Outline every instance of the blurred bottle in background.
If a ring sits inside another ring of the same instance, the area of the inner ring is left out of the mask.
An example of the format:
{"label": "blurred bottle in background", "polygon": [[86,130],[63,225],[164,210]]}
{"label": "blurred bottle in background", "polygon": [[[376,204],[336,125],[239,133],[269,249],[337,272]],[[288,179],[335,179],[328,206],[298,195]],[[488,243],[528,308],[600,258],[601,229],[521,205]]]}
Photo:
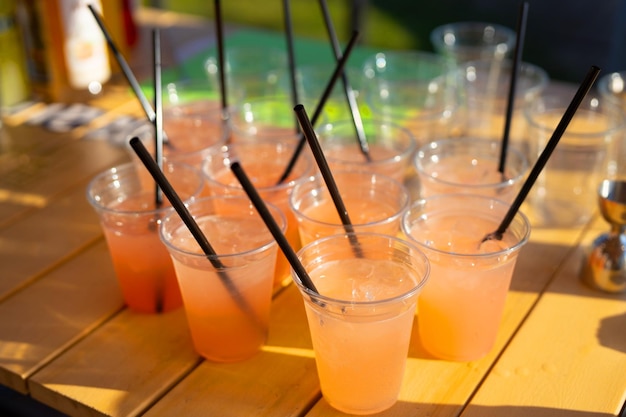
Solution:
{"label": "blurred bottle in background", "polygon": [[88,94],[99,94],[102,90],[102,85],[109,80],[111,73],[106,41],[101,31],[87,6],[91,3],[102,14],[102,6],[100,0],[39,0],[37,4],[41,19],[44,47],[48,72],[48,88],[51,98],[56,101],[82,101],[88,98]]}
{"label": "blurred bottle in background", "polygon": [[16,6],[16,14],[17,24],[19,28],[25,51],[28,78],[31,88],[31,92],[35,98],[44,98],[47,94],[47,87],[49,79],[44,49],[42,28],[39,14],[36,7],[36,0],[18,0]]}
{"label": "blurred bottle in background", "polygon": [[102,92],[103,86],[119,69],[100,29],[87,6],[91,4],[102,15],[108,30],[122,54],[126,56],[135,40],[136,34],[132,12],[127,0],[17,0],[17,19],[26,51],[28,74],[35,96],[41,100],[63,102],[79,102],[86,101]]}
{"label": "blurred bottle in background", "polygon": [[0,3],[0,106],[3,110],[0,111],[0,115],[9,107],[13,106],[29,98],[30,92],[28,76],[26,68],[26,59],[22,41],[16,21],[16,0],[2,0]]}

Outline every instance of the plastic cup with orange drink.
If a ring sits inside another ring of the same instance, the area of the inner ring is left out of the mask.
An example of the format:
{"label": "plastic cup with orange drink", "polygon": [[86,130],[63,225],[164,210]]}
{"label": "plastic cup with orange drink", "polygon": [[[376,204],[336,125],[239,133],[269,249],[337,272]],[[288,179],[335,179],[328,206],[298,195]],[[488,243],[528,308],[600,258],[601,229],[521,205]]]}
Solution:
{"label": "plastic cup with orange drink", "polygon": [[520,250],[528,241],[530,226],[526,217],[518,212],[501,240],[494,239],[481,243],[483,237],[497,229],[500,222],[509,209],[509,205],[492,197],[464,194],[441,194],[415,202],[405,214],[402,223],[402,229],[407,238],[419,246],[428,258],[431,268],[430,278],[419,298],[417,315],[420,339],[425,349],[435,357],[455,361],[470,361],[482,358],[490,352],[495,343],[510,284]]}
{"label": "plastic cup with orange drink", "polygon": [[[364,172],[334,171],[333,176],[350,217],[352,230],[362,232],[371,232],[392,235],[398,234],[402,215],[409,205],[410,201],[408,190],[402,184],[391,178],[381,174]],[[307,244],[317,239],[334,234],[340,234],[346,231],[342,223],[329,190],[319,173],[296,186],[290,196],[290,208],[298,222],[300,238],[303,245]]]}
{"label": "plastic cup with orange drink", "polygon": [[499,170],[502,141],[488,140],[470,137],[435,140],[424,145],[416,152],[413,162],[418,176],[421,198],[426,198],[432,195],[454,193],[466,193],[494,197],[510,203],[515,197],[521,186],[528,169],[528,164],[526,156],[512,145],[507,147],[503,174]]}
{"label": "plastic cup with orange drink", "polygon": [[377,120],[367,119],[363,121],[365,136],[369,146],[370,162],[365,158],[359,146],[353,121],[347,120],[330,123],[321,126],[316,130],[318,139],[331,170],[376,172],[393,178],[399,182],[403,182],[407,171],[411,166],[411,158],[416,148],[416,142],[414,136],[406,129],[395,124]]}
{"label": "plastic cup with orange drink", "polygon": [[[256,354],[266,341],[269,325],[269,316],[276,259],[277,244],[247,197],[218,197],[200,198],[187,206],[189,211],[216,254],[206,255],[176,212],[165,218],[161,226],[161,238],[171,256],[181,289],[187,319],[196,351],[207,359],[218,362],[232,362],[244,360]],[[268,209],[279,226],[284,229],[286,223],[282,211],[268,203]]]}
{"label": "plastic cup with orange drink", "polygon": [[237,104],[229,107],[229,122],[231,129],[231,138],[233,142],[273,140],[296,143],[299,137],[296,127],[296,121],[293,115],[293,105],[290,97],[286,95],[254,97],[243,100]]}
{"label": "plastic cup with orange drink", "polygon": [[[163,123],[166,140],[163,147],[163,157],[165,161],[173,161],[186,163],[199,169],[205,154],[210,148],[223,145],[229,139],[229,131],[227,125],[222,119],[222,112],[219,108],[202,113],[188,113],[182,108],[169,108],[164,110]],[[153,156],[155,152],[154,128],[146,124],[130,134],[139,138]],[[129,149],[132,159],[136,160],[134,153]],[[138,159],[137,164],[141,165]]]}
{"label": "plastic cup with orange drink", "polygon": [[[368,233],[334,235],[319,239],[303,247],[298,253],[298,257],[316,287],[317,293],[303,285],[295,272],[293,277],[303,296],[323,397],[333,407],[343,412],[353,414],[371,414],[391,408],[397,401],[403,378],[417,298],[429,278],[429,264],[423,253],[413,244],[393,236]],[[360,251],[355,251],[355,239]]]}
{"label": "plastic cup with orange drink", "polygon": [[[125,303],[132,310],[143,313],[160,313],[176,309],[183,305],[173,266],[166,249],[160,241],[158,232],[159,224],[172,209],[166,200],[157,206],[154,182],[146,181],[146,169],[133,163],[127,163],[102,172],[91,181],[87,188],[87,199],[98,214]],[[203,181],[199,171],[185,164],[170,163],[163,166],[164,173],[177,189],[182,199],[189,201],[199,195],[203,187]]]}
{"label": "plastic cup with orange drink", "polygon": [[[214,149],[206,156],[202,171],[209,193],[215,196],[245,195],[245,191],[230,169],[231,161],[239,161],[249,176],[256,189],[264,200],[277,206],[285,215],[287,223],[285,234],[292,248],[297,251],[301,246],[297,222],[289,207],[289,196],[296,185],[304,181],[314,173],[314,167],[309,153],[303,153],[298,159],[288,178],[282,182],[278,182],[287,165],[295,151],[295,144],[269,140],[258,142],[239,142]],[[274,285],[279,286],[290,280],[289,264],[283,254],[279,252],[277,261]]]}

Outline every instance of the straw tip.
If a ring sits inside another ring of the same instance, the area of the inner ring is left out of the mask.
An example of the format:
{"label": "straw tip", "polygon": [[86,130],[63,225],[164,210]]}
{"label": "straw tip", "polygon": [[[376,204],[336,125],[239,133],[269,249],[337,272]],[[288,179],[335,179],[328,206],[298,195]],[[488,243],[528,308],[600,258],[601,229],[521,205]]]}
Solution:
{"label": "straw tip", "polygon": [[302,111],[304,109],[304,105],[302,104],[297,104],[294,106],[294,110],[297,111]]}

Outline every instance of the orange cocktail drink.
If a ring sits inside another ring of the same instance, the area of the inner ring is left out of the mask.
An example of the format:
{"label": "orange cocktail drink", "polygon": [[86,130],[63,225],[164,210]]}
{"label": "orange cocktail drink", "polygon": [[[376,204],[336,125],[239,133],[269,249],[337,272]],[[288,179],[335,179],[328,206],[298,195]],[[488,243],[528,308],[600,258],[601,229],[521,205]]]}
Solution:
{"label": "orange cocktail drink", "polygon": [[[243,168],[263,200],[274,204],[284,213],[287,223],[285,234],[292,248],[296,250],[301,247],[297,222],[289,207],[289,196],[296,185],[306,180],[313,172],[314,167],[308,153],[302,152],[288,178],[282,184],[278,182],[295,150],[295,145],[291,143],[284,143],[276,141],[265,140],[260,142],[248,142],[236,143],[216,149],[206,156],[202,171],[209,191],[212,195],[219,196],[236,195],[245,197],[245,192],[237,179],[230,170],[230,161],[235,159],[239,160]],[[290,279],[289,270],[289,263],[283,254],[279,251],[277,262],[275,278],[275,285],[279,286]]]}
{"label": "orange cocktail drink", "polygon": [[[350,218],[353,230],[361,232],[372,232],[391,235],[396,235],[400,230],[400,222],[402,215],[409,205],[409,192],[402,184],[391,178],[381,174],[362,172],[333,171],[333,175],[338,189]],[[318,174],[299,184],[295,187],[290,197],[290,208],[298,222],[300,238],[303,245],[307,244],[318,238],[347,231],[342,224],[336,207],[322,177]]]}
{"label": "orange cocktail drink", "polygon": [[414,136],[406,129],[395,124],[378,120],[367,119],[363,121],[365,136],[369,146],[369,153],[371,160],[368,161],[361,151],[357,139],[356,131],[352,121],[339,121],[323,125],[318,130],[318,138],[331,170],[374,172],[392,177],[399,182],[403,182],[410,166],[410,160],[416,148],[416,142]]}
{"label": "orange cocktail drink", "polygon": [[[343,412],[354,414],[370,414],[388,409],[397,401],[403,378],[417,298],[429,275],[428,261],[417,246],[393,236],[367,233],[358,233],[351,235],[335,235],[317,240],[301,249],[298,255],[305,269],[316,286],[318,294],[304,287],[295,272],[293,277],[303,295],[323,397],[331,406]],[[353,246],[356,239],[359,251]]]}
{"label": "orange cocktail drink", "polygon": [[487,140],[467,137],[459,138],[442,139],[430,142],[418,149],[413,161],[419,180],[421,198],[426,198],[432,195],[454,193],[466,193],[494,197],[511,203],[519,191],[528,167],[527,157],[512,146],[507,149],[504,174],[498,171],[501,149],[501,141]]}
{"label": "orange cocktail drink", "polygon": [[418,244],[426,254],[431,264],[431,280],[421,295],[418,304],[418,320],[420,337],[425,350],[439,358],[456,361],[468,361],[480,359],[489,353],[495,342],[510,284],[519,252],[528,239],[530,228],[528,221],[522,213],[517,214],[501,240],[492,240],[481,243],[485,235],[495,231],[508,210],[508,205],[501,201],[488,197],[465,194],[445,194],[415,202],[403,217],[402,228],[407,237]]}
{"label": "orange cocktail drink", "polygon": [[[160,241],[158,233],[159,223],[172,209],[164,196],[161,206],[157,207],[155,197],[155,184],[144,181],[145,172],[135,164],[129,163],[108,170],[95,177],[87,187],[87,198],[98,214],[125,303],[132,310],[143,313],[157,313],[170,311],[183,305],[174,270],[167,251]],[[165,164],[164,172],[183,200],[189,200],[201,193],[203,182],[200,173],[191,167],[181,164]]]}
{"label": "orange cocktail drink", "polygon": [[[165,161],[186,163],[199,169],[206,151],[214,146],[219,146],[227,142],[230,133],[227,125],[223,118],[223,111],[219,108],[210,108],[202,112],[191,105],[166,108],[163,113],[163,128],[165,136],[163,150],[163,157]],[[154,129],[150,126],[143,126],[134,132],[132,136],[137,136],[153,156],[155,152]],[[132,151],[131,157],[141,164]]]}
{"label": "orange cocktail drink", "polygon": [[[171,256],[183,297],[184,306],[194,346],[197,352],[207,359],[218,362],[233,362],[246,359],[256,354],[267,339],[277,245],[262,219],[246,197],[209,197],[193,201],[188,209],[214,250],[216,255],[206,255],[177,214],[173,213],[162,222],[161,237]],[[280,227],[285,228],[285,218],[277,207],[267,204],[270,212]]]}

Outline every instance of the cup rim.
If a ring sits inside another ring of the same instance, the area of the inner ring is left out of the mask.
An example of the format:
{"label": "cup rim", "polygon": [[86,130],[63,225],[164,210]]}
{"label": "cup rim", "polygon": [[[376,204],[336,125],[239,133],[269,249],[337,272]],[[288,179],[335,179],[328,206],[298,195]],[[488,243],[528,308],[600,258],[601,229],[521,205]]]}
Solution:
{"label": "cup rim", "polygon": [[[161,206],[163,207],[148,209],[120,209],[114,208],[101,204],[95,193],[92,192],[93,186],[97,183],[118,175],[127,175],[135,173],[135,178],[137,182],[141,181],[136,170],[141,169],[135,162],[129,162],[111,167],[99,173],[90,180],[86,188],[86,194],[88,202],[96,209],[103,212],[120,215],[156,215],[162,213],[166,213],[174,209],[170,204]],[[198,169],[186,163],[176,161],[164,162],[166,167],[173,166],[194,173],[198,176],[199,183],[194,192],[187,200],[194,200],[204,187],[204,182],[201,174]]]}
{"label": "cup rim", "polygon": [[329,241],[340,239],[353,239],[366,238],[384,240],[395,242],[410,248],[411,251],[418,255],[424,267],[424,273],[410,290],[393,297],[370,301],[363,301],[343,300],[317,293],[311,290],[302,283],[293,268],[290,268],[293,281],[295,282],[299,289],[321,305],[328,303],[339,306],[360,307],[368,307],[376,305],[385,305],[395,303],[412,297],[416,294],[420,292],[429,279],[431,270],[430,263],[425,253],[414,243],[400,237],[369,232],[352,232],[348,233],[336,234],[315,240],[307,244],[297,251],[296,255],[299,259],[303,253],[317,246],[324,244]]}
{"label": "cup rim", "polygon": [[[164,237],[165,233],[166,225],[173,221],[176,221],[176,230],[180,227],[185,227],[185,224],[178,214],[173,210],[163,218],[159,227],[159,237],[166,247],[176,253],[196,258],[203,258],[209,260],[219,260],[237,257],[254,255],[262,252],[266,250],[277,243],[269,231],[270,235],[267,241],[261,245],[241,252],[212,255],[208,255],[183,249],[173,244]],[[261,217],[251,201],[246,196],[210,196],[196,199],[187,204],[187,208],[191,211],[192,207],[216,200],[222,201],[226,200],[247,202],[252,209]],[[278,215],[281,222],[278,224],[284,234],[287,225],[287,221],[285,215],[276,205],[269,202],[264,202],[268,209]]]}
{"label": "cup rim", "polygon": [[448,68],[453,64],[444,56],[435,52],[433,52],[422,50],[400,50],[388,49],[386,50],[382,50],[371,53],[363,59],[361,66],[361,71],[366,78],[373,78],[365,72],[369,69],[377,68],[377,66],[371,64],[377,62],[382,57],[393,59],[400,58],[411,57],[421,58],[431,60],[428,64],[433,64],[441,66],[443,68]]}
{"label": "cup rim", "polygon": [[[550,77],[547,71],[539,66],[529,62],[521,61],[519,68],[519,75],[536,79],[536,84],[527,89],[524,93],[526,95],[530,95],[536,92],[542,91],[546,88],[550,81]],[[472,82],[467,80],[466,74],[469,68],[474,67],[488,67],[493,65],[493,61],[488,59],[481,59],[477,60],[472,60],[461,63],[458,66],[455,70],[459,75],[463,83]],[[505,71],[512,71],[513,65],[513,59],[505,58],[497,62]]]}
{"label": "cup rim", "polygon": [[[207,113],[177,114],[165,112],[165,117],[175,119],[183,119],[187,117],[197,118],[202,121],[208,121],[211,125],[220,128],[219,134],[215,136],[215,142],[204,146],[192,149],[175,150],[170,153],[162,155],[165,162],[177,162],[177,160],[191,158],[201,154],[214,147],[219,147],[227,143],[231,135],[231,127],[226,123],[227,119],[219,120],[214,119],[212,115],[220,113],[224,114],[221,109],[216,108]],[[126,138],[138,137],[143,143],[153,140],[154,136],[154,126],[148,122],[139,125],[128,134]],[[136,155],[130,146],[129,141],[125,139],[125,147],[132,156]],[[168,134],[166,128],[164,133]],[[177,146],[172,142],[173,147]]]}
{"label": "cup rim", "polygon": [[[401,223],[401,229],[405,236],[425,251],[429,251],[440,255],[457,257],[461,259],[481,259],[497,257],[517,252],[528,242],[531,230],[531,225],[529,219],[523,212],[518,210],[513,221],[517,221],[522,225],[523,229],[520,237],[516,239],[516,243],[510,247],[494,251],[482,253],[472,253],[472,254],[453,252],[435,248],[414,238],[411,233],[412,225],[411,218],[414,214],[414,211],[432,201],[439,200],[451,200],[451,203],[458,202],[458,198],[477,201],[490,202],[490,205],[497,205],[502,207],[505,213],[511,205],[503,201],[492,197],[472,194],[454,193],[449,194],[441,194],[419,199],[413,202],[404,214]],[[452,208],[459,207],[448,203],[447,207]]]}
{"label": "cup rim", "polygon": [[[595,138],[600,135],[610,135],[626,126],[626,115],[619,104],[613,100],[604,99],[598,94],[592,94],[586,95],[583,100],[582,105],[589,103],[596,109],[587,109],[579,107],[576,114],[582,111],[593,112],[606,106],[609,110],[611,118],[615,117],[616,121],[615,125],[603,130],[595,130],[592,132],[579,132],[569,129],[564,133],[568,138],[568,140],[594,142],[601,139]],[[563,97],[553,94],[543,94],[524,105],[523,110],[524,118],[529,126],[543,132],[550,134],[554,131],[556,126],[549,126],[536,120],[533,116],[534,107],[540,104],[548,104],[552,110],[550,111],[561,117],[568,106]]]}
{"label": "cup rim", "polygon": [[[202,176],[209,185],[209,187],[215,186],[232,191],[240,192],[244,192],[242,186],[238,183],[234,185],[224,183],[216,180],[208,174],[206,168],[211,162],[211,155],[221,154],[225,167],[229,165],[231,161],[239,160],[237,153],[230,150],[242,147],[262,145],[272,145],[291,148],[294,152],[298,144],[294,143],[289,143],[279,140],[265,139],[261,141],[244,141],[225,144],[221,146],[209,149],[200,168],[200,172]],[[305,166],[303,175],[285,182],[268,186],[260,187],[254,186],[259,192],[273,192],[281,190],[286,190],[307,179],[312,171],[313,165],[311,159],[306,152],[302,152],[299,156],[299,160],[304,160]],[[278,180],[278,172],[276,178]]]}
{"label": "cup rim", "polygon": [[[366,223],[352,223],[356,227],[370,227],[389,223],[400,217],[408,207],[410,203],[410,197],[408,189],[401,183],[390,176],[374,172],[362,171],[337,170],[332,172],[334,176],[345,174],[349,175],[369,177],[375,177],[380,180],[384,181],[387,187],[396,187],[402,192],[403,200],[400,208],[390,217],[383,219]],[[300,217],[309,222],[326,227],[336,227],[343,226],[339,223],[330,223],[313,218],[307,215],[295,205],[296,196],[302,187],[312,182],[321,185],[309,191],[314,192],[318,191],[320,187],[327,189],[320,172],[309,176],[307,180],[300,183],[295,186],[289,197],[289,203],[290,209]]]}
{"label": "cup rim", "polygon": [[[497,150],[501,144],[500,140],[485,139],[472,137],[460,137],[458,138],[443,138],[427,142],[418,148],[413,158],[413,165],[417,172],[443,185],[458,186],[461,184],[436,177],[432,177],[426,170],[425,166],[423,165],[421,156],[427,151],[442,146],[448,145],[462,144],[468,146],[478,146],[489,149],[495,147]],[[495,186],[504,187],[520,180],[525,176],[529,167],[528,160],[520,150],[515,147],[515,145],[510,143],[507,148],[508,154],[515,155],[522,164],[520,171],[514,176],[508,179],[504,182],[472,184],[462,184],[464,188],[475,189],[489,188]]]}
{"label": "cup rim", "polygon": [[[497,31],[503,33],[506,37],[507,41],[502,43],[507,44],[510,50],[513,47],[516,39],[516,31],[509,27],[501,24],[478,20],[470,20],[468,21],[461,21],[448,23],[440,25],[431,30],[429,38],[434,47],[443,50],[448,50],[456,44],[448,44],[442,41],[446,33],[457,32],[461,29],[464,30],[479,28],[493,27]],[[489,46],[497,47],[498,43],[486,44]],[[474,48],[478,48],[482,46],[471,45]]]}
{"label": "cup rim", "polygon": [[[600,96],[608,100],[613,102],[623,108],[626,108],[626,70],[624,71],[616,71],[608,73],[598,79],[596,85]],[[619,81],[621,88],[618,92],[612,88],[613,84],[618,81]],[[624,94],[624,99],[620,100],[617,94]]]}
{"label": "cup rim", "polygon": [[[263,119],[250,121],[245,115],[246,108],[253,108],[256,106],[261,106],[265,103],[273,103],[288,110],[292,110],[291,99],[286,93],[266,96],[255,96],[247,97],[239,102],[229,105],[228,110],[228,124],[231,131],[236,135],[253,136],[257,134],[249,131],[250,127],[269,124]],[[294,129],[290,132],[285,130],[284,134],[280,135],[281,139],[288,138],[295,141],[299,138],[299,134],[295,128],[294,119],[288,116],[284,119],[290,123],[289,128]],[[272,139],[261,135],[263,141]],[[283,126],[274,126],[272,123],[271,128]],[[277,136],[276,134],[272,133],[272,136]],[[241,117],[242,113],[245,116]]]}
{"label": "cup rim", "polygon": [[[288,57],[286,51],[274,45],[258,44],[256,45],[238,45],[225,48],[225,54],[224,58],[227,69],[227,73],[230,69],[229,62],[229,58],[242,56],[243,57],[249,57],[251,54],[255,56],[258,55],[262,56],[267,60],[271,58],[286,64]],[[219,59],[217,50],[206,55],[203,64],[203,68],[209,77],[218,75],[219,66]],[[272,54],[271,57],[267,54]]]}
{"label": "cup rim", "polygon": [[[369,166],[378,166],[388,164],[398,160],[404,159],[412,155],[417,147],[417,140],[410,130],[396,123],[386,121],[380,118],[371,118],[362,122],[366,126],[369,124],[379,126],[384,126],[391,127],[394,131],[403,133],[408,139],[408,146],[402,151],[392,157],[381,159],[373,159],[370,161],[362,161]],[[322,147],[324,146],[324,140],[320,136],[332,131],[335,126],[343,127],[348,125],[353,127],[354,121],[343,119],[321,125],[316,131],[321,143]],[[354,161],[349,159],[342,159],[331,156],[327,156],[328,161],[334,161],[341,164],[362,165],[358,161]],[[356,132],[355,134],[355,144],[356,142]]]}

